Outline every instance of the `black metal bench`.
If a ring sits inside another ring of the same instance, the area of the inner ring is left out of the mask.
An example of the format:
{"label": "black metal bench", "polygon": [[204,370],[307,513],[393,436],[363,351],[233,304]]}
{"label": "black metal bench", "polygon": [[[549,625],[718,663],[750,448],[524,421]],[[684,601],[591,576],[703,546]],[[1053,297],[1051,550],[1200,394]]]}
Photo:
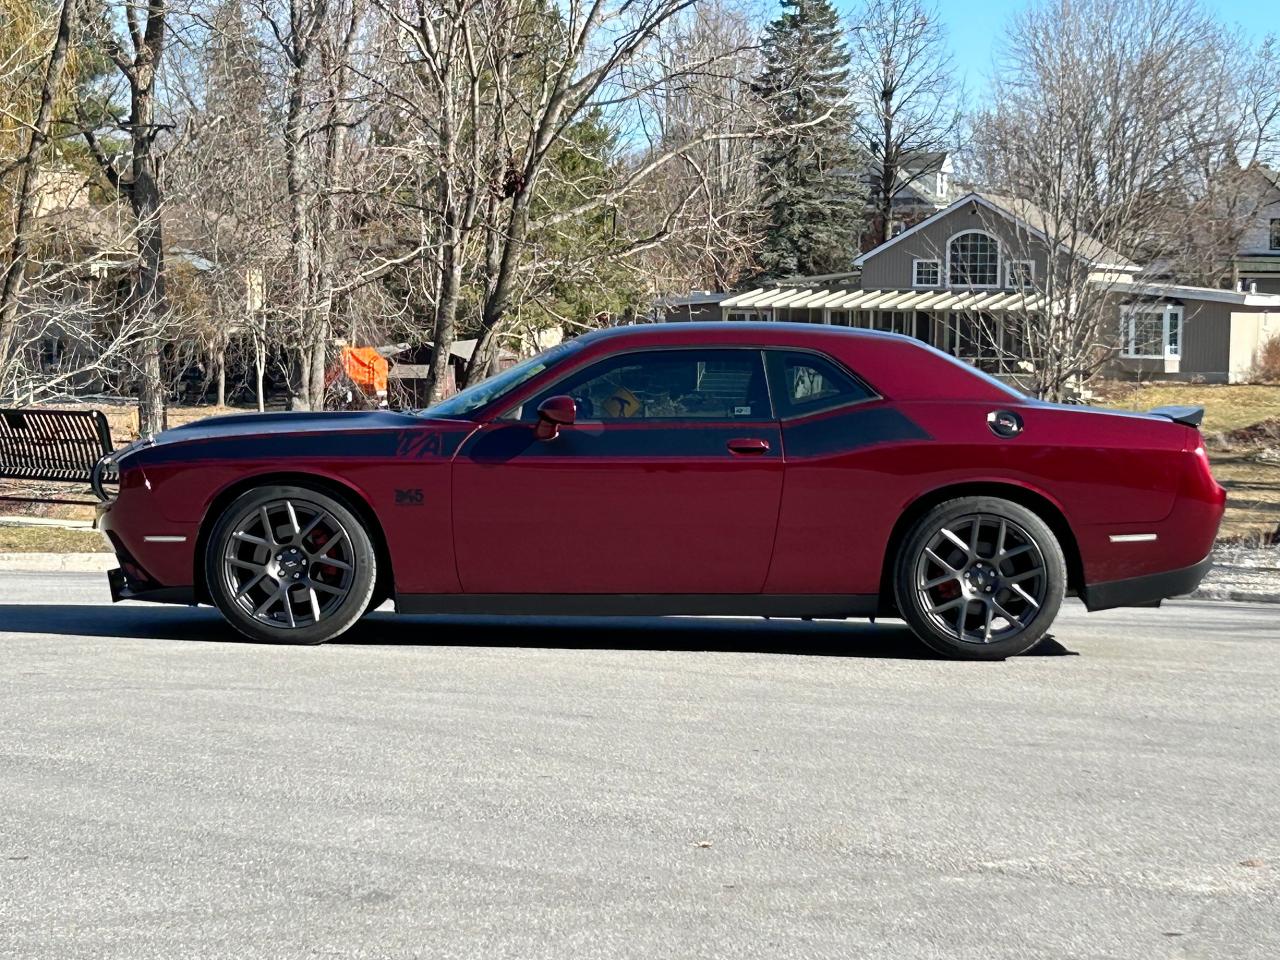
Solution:
{"label": "black metal bench", "polygon": [[[0,409],[0,479],[5,479],[98,485],[95,468],[99,461],[113,450],[107,418],[100,410]],[[24,502],[48,502],[86,504],[95,501],[67,500],[33,497],[0,496],[0,500]]]}

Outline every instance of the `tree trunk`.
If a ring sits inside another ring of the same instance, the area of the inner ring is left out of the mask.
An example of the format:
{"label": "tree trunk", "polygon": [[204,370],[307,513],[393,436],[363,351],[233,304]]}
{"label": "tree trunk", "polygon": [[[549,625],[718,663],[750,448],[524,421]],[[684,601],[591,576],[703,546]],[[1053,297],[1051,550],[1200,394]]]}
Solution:
{"label": "tree trunk", "polygon": [[164,396],[160,355],[160,341],[164,334],[166,305],[165,293],[163,231],[161,217],[161,197],[158,179],[158,159],[153,150],[156,128],[154,122],[154,62],[141,67],[142,79],[134,86],[131,122],[132,148],[132,180],[128,192],[137,225],[138,264],[134,287],[130,296],[130,313],[142,339],[142,359],[138,398],[141,436],[150,436],[164,428]]}
{"label": "tree trunk", "polygon": [[517,266],[519,252],[522,248],[527,230],[529,192],[527,187],[515,196],[505,232],[499,241],[501,248],[498,252],[497,269],[493,276],[484,306],[481,325],[475,350],[466,367],[464,383],[458,387],[467,386],[483,378],[495,354],[498,328],[510,304]]}
{"label": "tree trunk", "polygon": [[324,409],[326,388],[328,327],[327,321],[319,321],[313,335],[313,339],[308,356],[310,365],[307,397],[310,410],[320,411]]}
{"label": "tree trunk", "polygon": [[310,319],[313,305],[311,239],[307,225],[306,178],[303,155],[304,89],[311,51],[310,40],[297,36],[299,17],[290,16],[293,23],[295,52],[288,81],[287,108],[284,143],[286,158],[286,180],[290,203],[290,242],[293,249],[295,268],[295,294],[299,303],[297,345],[290,349],[289,376],[289,406],[295,410],[308,410],[311,404]]}
{"label": "tree trunk", "polygon": [[255,393],[258,412],[265,412],[265,344],[255,343]]}
{"label": "tree trunk", "polygon": [[39,107],[19,173],[14,214],[14,235],[0,291],[0,373],[6,369],[16,332],[18,306],[24,279],[29,239],[27,229],[32,213],[42,153],[51,129],[54,104],[64,71],[68,49],[73,41],[77,23],[78,0],[64,0],[41,91]]}
{"label": "tree trunk", "polygon": [[226,350],[225,345],[219,348],[216,354],[215,359],[217,373],[216,388],[217,386],[216,399],[218,408],[226,406]]}
{"label": "tree trunk", "polygon": [[142,358],[138,408],[139,412],[139,436],[144,437],[153,436],[166,428],[166,413],[162,385],[161,364],[159,344],[153,339],[144,345]]}

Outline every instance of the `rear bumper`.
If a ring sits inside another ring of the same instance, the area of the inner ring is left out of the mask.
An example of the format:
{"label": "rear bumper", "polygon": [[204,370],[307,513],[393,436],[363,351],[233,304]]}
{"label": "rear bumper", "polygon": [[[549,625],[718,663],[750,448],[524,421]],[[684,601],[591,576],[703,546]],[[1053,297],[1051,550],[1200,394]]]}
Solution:
{"label": "rear bumper", "polygon": [[1125,579],[1087,585],[1081,592],[1081,598],[1089,611],[1097,611],[1119,607],[1156,606],[1164,599],[1190,594],[1196,589],[1212,566],[1212,554],[1190,566],[1174,570]]}
{"label": "rear bumper", "polygon": [[125,569],[117,568],[108,571],[107,576],[113,603],[128,600],[188,605],[197,605],[193,587],[163,587],[145,579],[140,580],[136,577],[131,578]]}

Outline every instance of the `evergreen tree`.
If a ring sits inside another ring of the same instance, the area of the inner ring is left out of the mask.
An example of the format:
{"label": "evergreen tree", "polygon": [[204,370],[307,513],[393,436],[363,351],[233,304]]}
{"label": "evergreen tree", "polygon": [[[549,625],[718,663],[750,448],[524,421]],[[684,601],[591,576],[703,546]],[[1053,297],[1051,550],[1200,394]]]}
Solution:
{"label": "evergreen tree", "polygon": [[781,0],[782,14],[767,27],[762,44],[765,64],[753,87],[774,124],[784,129],[767,140],[760,154],[760,179],[766,211],[765,241],[760,257],[762,273],[766,278],[847,271],[856,252],[865,211],[854,139],[854,117],[849,95],[850,57],[843,38],[843,27],[830,0]]}

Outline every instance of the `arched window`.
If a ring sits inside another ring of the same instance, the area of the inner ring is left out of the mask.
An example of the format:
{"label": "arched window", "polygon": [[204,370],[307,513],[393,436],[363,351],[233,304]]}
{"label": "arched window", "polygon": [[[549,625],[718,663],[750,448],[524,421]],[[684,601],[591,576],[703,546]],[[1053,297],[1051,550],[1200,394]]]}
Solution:
{"label": "arched window", "polygon": [[999,285],[999,249],[997,240],[989,234],[976,230],[959,233],[951,239],[948,245],[948,273],[950,286],[994,287]]}

